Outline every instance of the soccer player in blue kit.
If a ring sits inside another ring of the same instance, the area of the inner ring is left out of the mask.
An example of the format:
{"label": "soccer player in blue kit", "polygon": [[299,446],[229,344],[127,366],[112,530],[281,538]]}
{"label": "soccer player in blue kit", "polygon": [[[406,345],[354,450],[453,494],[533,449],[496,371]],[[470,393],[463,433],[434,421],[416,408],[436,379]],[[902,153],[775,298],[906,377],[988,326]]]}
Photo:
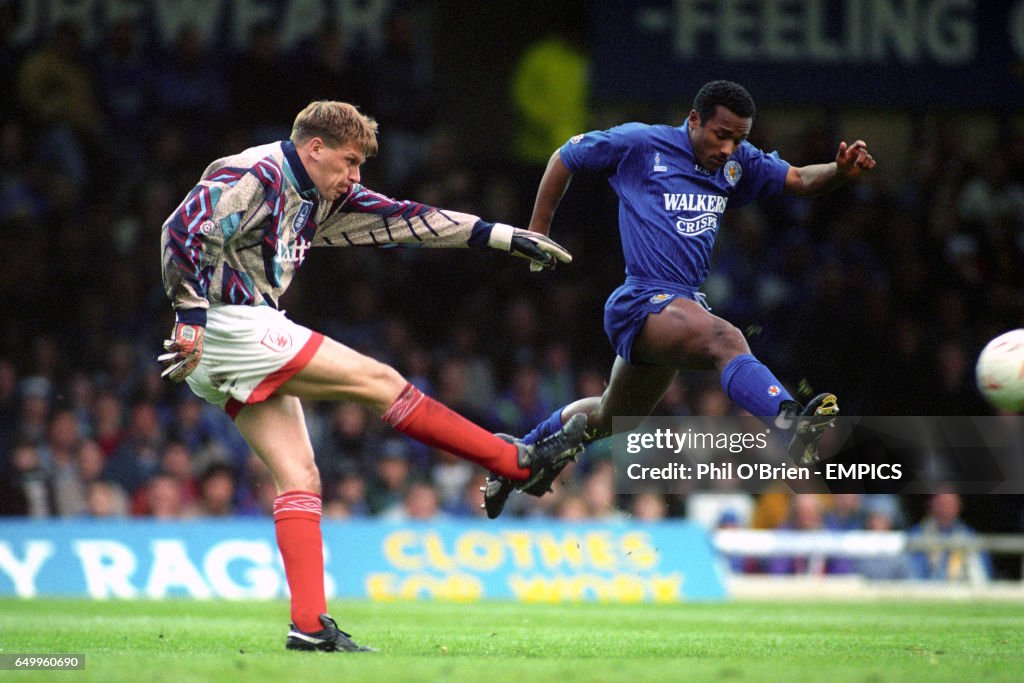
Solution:
{"label": "soccer player in blue kit", "polygon": [[[631,123],[575,136],[552,154],[539,186],[529,229],[547,235],[555,212],[575,172],[605,172],[619,200],[619,226],[626,267],[626,282],[612,293],[605,306],[605,330],[617,353],[607,387],[601,396],[584,398],[560,408],[522,439],[528,444],[558,430],[565,420],[578,413],[587,414],[589,441],[612,433],[612,417],[650,415],[679,370],[718,369],[724,390],[734,403],[788,433],[790,454],[806,463],[816,461],[819,435],[839,411],[836,395],[823,393],[801,406],[766,366],[753,356],[741,331],[711,312],[699,290],[708,273],[713,245],[724,211],[782,192],[806,196],[824,193],[876,166],[863,141],[841,142],[834,162],[796,167],[747,143],[755,113],[755,103],[747,90],[737,83],[720,80],[704,84],[683,127]],[[493,473],[485,488],[485,507],[490,518],[498,517],[515,484]]]}

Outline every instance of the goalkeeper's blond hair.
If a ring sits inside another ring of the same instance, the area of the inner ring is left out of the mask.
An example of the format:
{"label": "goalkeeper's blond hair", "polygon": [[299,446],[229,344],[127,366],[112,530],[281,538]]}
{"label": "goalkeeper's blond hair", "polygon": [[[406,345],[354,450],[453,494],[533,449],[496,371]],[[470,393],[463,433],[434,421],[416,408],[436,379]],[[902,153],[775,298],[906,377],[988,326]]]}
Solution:
{"label": "goalkeeper's blond hair", "polygon": [[312,102],[299,112],[294,121],[290,138],[297,145],[318,136],[331,148],[338,148],[350,142],[357,144],[363,151],[366,157],[375,156],[378,150],[377,133],[378,124],[374,119],[359,112],[355,106],[344,102],[319,100]]}

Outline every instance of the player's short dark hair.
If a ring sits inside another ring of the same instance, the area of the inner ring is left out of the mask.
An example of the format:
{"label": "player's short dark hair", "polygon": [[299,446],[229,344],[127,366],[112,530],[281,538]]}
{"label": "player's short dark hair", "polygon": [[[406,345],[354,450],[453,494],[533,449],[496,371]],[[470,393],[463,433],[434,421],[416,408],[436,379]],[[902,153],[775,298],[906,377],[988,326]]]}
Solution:
{"label": "player's short dark hair", "polygon": [[756,108],[753,98],[745,88],[737,83],[725,80],[715,80],[707,83],[700,88],[694,100],[693,107],[700,117],[702,124],[713,117],[718,106],[724,107],[739,117],[748,118],[753,118],[756,112]]}

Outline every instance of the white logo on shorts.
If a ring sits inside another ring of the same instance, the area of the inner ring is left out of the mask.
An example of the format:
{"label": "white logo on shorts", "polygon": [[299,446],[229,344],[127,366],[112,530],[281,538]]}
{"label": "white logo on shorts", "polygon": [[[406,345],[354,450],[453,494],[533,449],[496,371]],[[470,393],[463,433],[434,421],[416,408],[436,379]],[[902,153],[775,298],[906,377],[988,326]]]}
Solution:
{"label": "white logo on shorts", "polygon": [[292,337],[286,332],[276,329],[268,329],[261,342],[262,344],[269,349],[276,352],[284,352],[290,350],[293,345]]}

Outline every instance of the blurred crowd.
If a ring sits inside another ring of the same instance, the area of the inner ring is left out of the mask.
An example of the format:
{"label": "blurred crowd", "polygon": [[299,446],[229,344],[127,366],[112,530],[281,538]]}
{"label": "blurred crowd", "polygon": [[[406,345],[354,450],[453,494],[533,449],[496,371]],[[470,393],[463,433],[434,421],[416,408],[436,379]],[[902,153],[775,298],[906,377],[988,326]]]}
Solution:
{"label": "blurred crowd", "polygon": [[[241,52],[218,53],[187,25],[167,50],[154,50],[138,23],[122,19],[87,49],[74,22],[61,22],[38,44],[17,47],[12,43],[13,2],[0,5],[0,233],[5,238],[0,273],[0,508],[4,514],[55,517],[268,515],[275,487],[223,412],[160,380],[155,356],[174,319],[160,283],[159,227],[212,159],[287,135],[295,112],[313,98],[353,101],[381,124],[381,155],[365,166],[364,184],[387,194],[525,226],[542,168],[500,151],[468,148],[444,116],[445,77],[437,72],[413,10],[403,4],[390,17],[379,49],[349,44],[344,26],[325,24],[311,39],[285,51],[274,24],[257,24]],[[826,389],[837,392],[848,415],[991,415],[974,386],[973,361],[986,340],[1024,321],[1024,133],[992,114],[1004,133],[990,149],[967,149],[956,118],[922,113],[912,157],[894,183],[881,174],[817,200],[784,197],[727,216],[706,290],[714,311],[747,332],[753,350],[799,395]],[[602,301],[623,278],[613,197],[601,178],[576,178],[555,225],[556,237],[575,253],[572,267],[532,276],[521,263],[492,252],[405,250],[317,250],[282,301],[290,317],[397,367],[417,386],[488,429],[520,435],[572,398],[600,393],[613,357],[602,330]],[[415,519],[480,516],[482,472],[451,456],[409,441],[354,404],[309,404],[306,411],[323,483],[325,517]],[[755,516],[772,498],[761,496],[711,517],[698,497],[616,496],[608,459],[592,457],[573,468],[556,494],[537,500],[516,496],[510,514],[575,519],[694,517],[711,526],[905,528],[927,522],[932,511],[897,498],[860,498],[852,511],[844,497],[785,497],[772,515]],[[657,409],[661,415],[722,414],[734,411],[711,374],[680,376]],[[782,157],[796,164],[827,161],[836,143],[816,128]],[[738,569],[762,572],[830,571],[834,568],[743,560]],[[754,127],[753,143],[771,151],[770,126]],[[881,567],[870,571],[921,573],[925,569]],[[1020,529],[1020,502],[1005,527]],[[981,513],[974,524],[993,528]]]}

